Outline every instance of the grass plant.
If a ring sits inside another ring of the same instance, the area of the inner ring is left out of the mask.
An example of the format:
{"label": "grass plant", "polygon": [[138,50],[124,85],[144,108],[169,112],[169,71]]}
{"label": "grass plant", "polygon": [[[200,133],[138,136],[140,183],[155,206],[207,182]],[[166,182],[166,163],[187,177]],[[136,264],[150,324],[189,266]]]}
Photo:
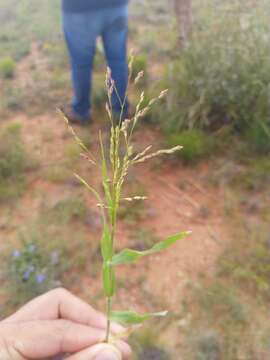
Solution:
{"label": "grass plant", "polygon": [[[154,313],[139,314],[132,311],[113,311],[113,301],[116,290],[116,268],[121,265],[127,265],[132,264],[144,257],[149,256],[166,249],[181,239],[185,238],[190,232],[180,232],[164,240],[157,243],[149,249],[144,251],[139,251],[131,249],[125,249],[117,253],[117,239],[116,232],[119,216],[119,209],[123,203],[141,201],[146,199],[139,196],[123,197],[122,192],[130,168],[143,163],[153,158],[166,154],[172,154],[182,149],[181,145],[172,148],[153,151],[151,145],[138,153],[134,151],[132,140],[134,131],[136,126],[142,117],[150,111],[152,105],[166,96],[167,91],[163,91],[155,98],[151,99],[147,105],[142,105],[144,102],[144,92],[142,92],[135,110],[134,116],[129,119],[123,117],[127,94],[123,102],[119,96],[109,68],[106,75],[106,84],[108,100],[106,104],[106,109],[110,122],[111,127],[110,134],[110,146],[104,147],[104,140],[101,132],[99,133],[100,151],[99,155],[94,155],[90,151],[83,143],[69,124],[67,119],[65,119],[71,132],[74,136],[76,141],[82,148],[82,157],[93,165],[98,167],[100,171],[100,179],[102,183],[103,191],[101,193],[78,174],[74,174],[87,188],[95,197],[98,203],[97,205],[100,209],[103,223],[103,230],[101,240],[101,249],[103,261],[103,268],[102,272],[104,293],[106,298],[107,308],[107,328],[105,342],[112,342],[116,340],[111,333],[111,321],[117,321],[129,327],[129,332],[132,326],[140,324],[153,317],[161,317],[167,315],[166,311]],[[117,95],[121,104],[122,110],[117,119],[112,108],[112,97],[113,93]],[[133,81],[133,67],[134,57],[131,56],[129,64],[129,86]],[[135,85],[138,85],[143,78],[143,73],[141,70],[134,78]]]}

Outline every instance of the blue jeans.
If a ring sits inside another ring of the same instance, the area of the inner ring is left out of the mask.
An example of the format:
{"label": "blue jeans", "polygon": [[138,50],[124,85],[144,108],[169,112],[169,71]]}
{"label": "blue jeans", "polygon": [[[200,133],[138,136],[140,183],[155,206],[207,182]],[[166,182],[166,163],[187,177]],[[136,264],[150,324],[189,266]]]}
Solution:
{"label": "blue jeans", "polygon": [[[96,41],[98,36],[102,36],[107,63],[112,72],[112,77],[116,84],[118,95],[114,92],[112,96],[112,103],[114,112],[120,113],[127,89],[128,75],[127,46],[128,28],[128,5],[123,6],[100,9],[94,11],[81,13],[73,13],[63,12],[63,29],[69,52],[72,71],[72,78],[74,94],[72,105],[74,112],[80,116],[82,120],[88,118],[90,114],[91,104],[91,88],[93,63],[96,47]],[[127,113],[127,104],[123,110]]]}

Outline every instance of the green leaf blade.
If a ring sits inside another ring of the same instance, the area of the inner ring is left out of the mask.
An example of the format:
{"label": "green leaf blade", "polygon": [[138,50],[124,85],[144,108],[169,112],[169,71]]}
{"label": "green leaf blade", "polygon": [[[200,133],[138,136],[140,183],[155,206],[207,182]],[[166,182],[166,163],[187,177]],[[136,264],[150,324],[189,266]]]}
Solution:
{"label": "green leaf blade", "polygon": [[114,270],[108,263],[104,263],[103,268],[103,282],[104,292],[106,296],[106,297],[110,298],[111,297],[115,294],[115,274]]}
{"label": "green leaf blade", "polygon": [[165,240],[154,245],[152,249],[150,250],[152,254],[153,253],[160,252],[160,251],[165,250],[176,243],[178,241],[182,239],[183,239],[191,233],[189,232],[182,232],[175,235],[169,237]]}
{"label": "green leaf blade", "polygon": [[111,316],[111,320],[127,326],[134,325],[139,325],[148,320],[155,317],[163,317],[167,315],[169,313],[166,311],[162,312],[152,313],[139,314],[135,312],[129,311],[124,311],[120,312],[112,312]]}
{"label": "green leaf blade", "polygon": [[184,238],[190,234],[190,232],[182,232],[180,233],[179,233],[169,237],[163,241],[160,242],[155,245],[150,249],[145,251],[138,251],[130,249],[125,249],[112,257],[111,265],[113,266],[122,265],[126,265],[131,264],[135,262],[141,258],[147,256],[157,253],[168,248],[174,244],[178,241]]}
{"label": "green leaf blade", "polygon": [[143,256],[143,252],[133,250],[129,249],[124,249],[124,250],[120,252],[120,253],[113,256],[111,263],[112,266],[121,265],[127,265],[135,262]]}
{"label": "green leaf blade", "polygon": [[111,233],[107,225],[105,223],[101,241],[101,251],[104,262],[107,262],[111,260],[113,255],[113,246]]}

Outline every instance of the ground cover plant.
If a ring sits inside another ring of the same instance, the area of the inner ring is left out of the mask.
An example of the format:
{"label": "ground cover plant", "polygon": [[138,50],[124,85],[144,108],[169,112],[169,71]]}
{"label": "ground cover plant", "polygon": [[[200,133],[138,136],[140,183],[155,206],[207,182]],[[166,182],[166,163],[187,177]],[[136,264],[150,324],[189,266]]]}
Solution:
{"label": "ground cover plant", "polygon": [[263,359],[269,355],[269,341],[265,340],[269,337],[269,325],[265,315],[268,311],[269,293],[269,233],[267,223],[263,226],[257,227],[246,223],[237,215],[233,215],[233,221],[235,225],[230,244],[221,255],[218,261],[215,276],[202,277],[199,284],[192,288],[192,302],[187,296],[187,310],[191,305],[192,311],[192,320],[186,329],[188,345],[183,359],[191,360],[218,359],[223,360],[244,359]]}
{"label": "ground cover plant", "polygon": [[[14,249],[6,260],[7,264],[7,276],[10,284],[6,285],[15,290],[12,305],[20,305],[41,294],[61,284],[59,280],[61,272],[60,267],[60,254],[57,250],[45,251],[44,246],[41,246],[41,242],[37,232],[33,232],[28,238],[23,233],[21,236],[19,249]],[[16,296],[16,292],[20,296]]]}
{"label": "ground cover plant", "polygon": [[195,163],[204,158],[209,157],[213,148],[214,144],[214,139],[206,133],[202,131],[197,129],[187,130],[175,134],[169,133],[166,138],[168,143],[172,146],[177,146],[177,144],[182,144],[183,150],[179,154],[179,158],[183,160],[187,164],[191,163]]}
{"label": "ground cover plant", "polygon": [[[47,291],[60,286],[69,286],[74,282],[79,282],[77,272],[86,271],[86,247],[85,236],[83,230],[76,231],[76,239],[73,238],[72,221],[76,221],[79,216],[83,216],[82,205],[80,199],[67,199],[60,202],[53,208],[44,207],[42,211],[30,221],[20,228],[16,237],[12,242],[6,244],[1,254],[1,273],[0,280],[5,290],[4,293],[9,294],[7,299],[3,300],[1,305],[5,313],[9,313],[13,311],[35,297]],[[92,273],[94,273],[95,263],[94,255],[96,246],[94,243],[93,248],[88,246],[88,250],[93,258],[91,262]],[[76,207],[70,208],[71,203]]]}
{"label": "ground cover plant", "polygon": [[[134,263],[144,257],[152,255],[166,249],[181,239],[185,238],[190,232],[181,232],[169,237],[163,241],[158,242],[150,248],[144,251],[129,249],[128,248],[116,253],[115,249],[117,245],[116,232],[118,221],[118,213],[122,202],[134,202],[146,199],[140,195],[136,196],[122,198],[122,192],[124,184],[130,168],[153,158],[166,154],[172,154],[182,149],[179,145],[169,149],[151,151],[152,145],[135,154],[132,143],[132,138],[135,128],[141,117],[145,115],[157,101],[162,99],[166,95],[167,91],[162,91],[158,97],[152,99],[146,106],[142,106],[144,99],[144,92],[142,92],[133,117],[130,120],[123,117],[127,94],[123,102],[118,96],[122,110],[118,118],[115,118],[112,106],[112,96],[114,92],[118,97],[117,89],[115,83],[111,75],[109,68],[106,75],[106,84],[108,99],[106,107],[111,126],[110,137],[110,147],[105,147],[101,131],[99,134],[100,146],[100,163],[96,158],[84,145],[70,126],[69,128],[82,148],[82,157],[94,165],[100,168],[101,179],[103,187],[102,195],[77,173],[76,176],[87,188],[95,196],[101,211],[103,226],[103,232],[101,240],[101,249],[103,260],[103,286],[107,304],[107,321],[106,342],[111,341],[111,322],[116,321],[128,326],[140,324],[153,317],[165,316],[168,313],[165,311],[154,313],[139,314],[132,311],[114,311],[112,306],[114,297],[116,290],[116,268],[121,265],[129,265]],[[129,64],[129,85],[133,77],[136,85],[143,79],[143,70],[133,76],[133,57],[132,55]]]}
{"label": "ground cover plant", "polygon": [[28,155],[24,145],[22,141],[20,128],[19,124],[14,123],[5,127],[0,133],[0,201],[5,201],[10,199],[15,198],[20,195],[23,191],[25,187],[25,172],[31,165],[31,161]]}
{"label": "ground cover plant", "polygon": [[15,63],[12,58],[5,58],[0,61],[0,73],[2,77],[8,79],[8,78],[12,78],[14,76],[15,68]]}
{"label": "ground cover plant", "polygon": [[171,88],[165,106],[159,109],[162,119],[165,115],[168,120],[165,126],[167,131],[174,133],[185,130],[198,129],[212,133],[226,126],[232,126],[236,135],[244,138],[252,150],[258,153],[269,153],[270,149],[269,96],[270,64],[269,66],[270,48],[268,39],[269,29],[269,2],[263,1],[254,6],[253,2],[239,0],[232,2],[204,1],[194,2],[194,27],[188,46],[180,52],[175,54],[175,59],[168,65],[166,86]]}

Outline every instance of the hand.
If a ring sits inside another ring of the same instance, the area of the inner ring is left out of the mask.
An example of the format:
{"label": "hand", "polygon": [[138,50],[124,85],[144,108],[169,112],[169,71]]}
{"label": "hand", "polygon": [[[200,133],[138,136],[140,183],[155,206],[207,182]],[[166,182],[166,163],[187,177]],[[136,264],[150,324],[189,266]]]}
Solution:
{"label": "hand", "polygon": [[[8,318],[0,322],[0,360],[35,360],[49,358],[59,355],[69,354],[65,360],[126,360],[130,354],[130,348],[125,342],[121,341],[117,342],[114,346],[101,343],[105,338],[106,319],[103,314],[99,313],[90,306],[67,291],[63,289],[55,289],[35,299],[26,305],[17,312]],[[119,324],[112,324],[112,332],[116,334],[124,330]]]}

